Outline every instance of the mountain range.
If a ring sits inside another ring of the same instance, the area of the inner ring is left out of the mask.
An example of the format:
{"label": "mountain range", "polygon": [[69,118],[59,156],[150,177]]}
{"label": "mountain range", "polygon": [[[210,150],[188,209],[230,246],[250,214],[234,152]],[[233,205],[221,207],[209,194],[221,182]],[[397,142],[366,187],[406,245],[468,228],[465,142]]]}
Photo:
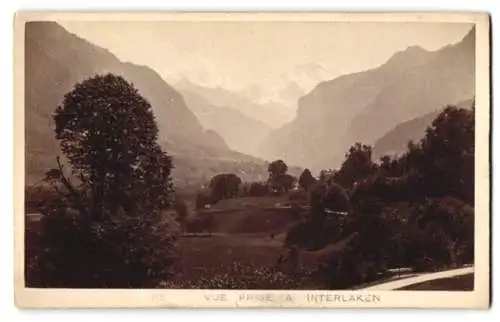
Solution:
{"label": "mountain range", "polygon": [[186,89],[181,92],[187,104],[197,117],[205,128],[213,130],[222,136],[230,149],[250,155],[258,156],[259,152],[259,145],[262,141],[271,132],[272,128],[267,124],[246,115],[235,108],[224,106],[216,106],[206,98],[197,93]]}
{"label": "mountain range", "polygon": [[475,30],[473,29],[457,44],[447,46],[435,51],[428,51],[415,45],[393,55],[387,62],[376,68],[342,76],[319,84],[311,91],[299,99],[297,117],[272,133],[261,143],[261,154],[269,159],[282,158],[292,163],[317,170],[325,168],[335,168],[340,165],[349,146],[356,142],[373,145],[375,141],[393,129],[394,125],[420,117],[451,104],[470,99],[474,96],[475,52]]}
{"label": "mountain range", "polygon": [[30,184],[39,181],[48,169],[54,166],[56,156],[61,154],[58,143],[54,137],[54,126],[52,116],[56,108],[62,101],[64,95],[72,89],[75,84],[89,77],[110,72],[122,76],[136,87],[140,93],[151,103],[159,128],[159,141],[174,158],[174,179],[184,181],[195,181],[201,178],[209,179],[211,175],[230,169],[241,173],[246,180],[267,175],[267,163],[260,159],[231,150],[219,134],[212,129],[205,129],[193,112],[189,109],[181,93],[167,83],[151,68],[121,61],[109,51],[93,44],[69,32],[55,22],[30,22],[26,24],[25,43],[25,112],[26,182]]}
{"label": "mountain range", "polygon": [[[339,167],[349,146],[356,142],[374,145],[374,155],[397,154],[404,150],[408,140],[419,140],[424,134],[425,129],[445,105],[464,101],[474,97],[475,29],[471,30],[459,43],[431,52],[415,46],[394,54],[387,62],[376,68],[342,76],[320,83],[309,92],[298,99],[298,109],[295,117],[290,112],[290,107],[279,101],[256,102],[247,91],[240,92],[197,84],[185,79],[170,85],[151,68],[120,60],[106,49],[97,46],[69,32],[55,22],[31,22],[26,25],[25,60],[25,95],[26,179],[28,184],[39,181],[47,169],[54,166],[55,156],[60,154],[59,146],[54,137],[53,113],[65,94],[77,83],[93,75],[110,72],[121,75],[133,84],[152,105],[160,131],[160,142],[167,152],[174,157],[174,180],[185,185],[208,181],[213,175],[223,172],[235,172],[245,181],[266,179],[268,160],[282,159],[290,165],[297,165],[315,170]],[[287,78],[278,96],[292,99],[304,92],[295,82]],[[297,175],[301,169],[297,167],[290,167],[291,173]]]}

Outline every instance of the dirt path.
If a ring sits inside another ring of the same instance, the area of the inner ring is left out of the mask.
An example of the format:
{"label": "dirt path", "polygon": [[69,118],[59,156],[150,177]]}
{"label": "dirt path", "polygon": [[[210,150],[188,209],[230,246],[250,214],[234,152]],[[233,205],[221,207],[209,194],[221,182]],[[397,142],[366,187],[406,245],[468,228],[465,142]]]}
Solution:
{"label": "dirt path", "polygon": [[456,269],[433,273],[427,273],[407,278],[400,279],[371,286],[359,290],[368,291],[397,290],[411,285],[418,284],[425,282],[447,278],[451,278],[474,273],[474,267],[463,267],[465,268]]}

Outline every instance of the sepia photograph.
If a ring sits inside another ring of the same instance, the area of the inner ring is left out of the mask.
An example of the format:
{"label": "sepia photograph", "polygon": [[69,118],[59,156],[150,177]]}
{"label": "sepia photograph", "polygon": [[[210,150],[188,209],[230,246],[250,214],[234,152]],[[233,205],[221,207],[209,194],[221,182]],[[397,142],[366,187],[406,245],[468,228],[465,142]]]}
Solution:
{"label": "sepia photograph", "polygon": [[353,307],[485,307],[489,306],[490,162],[489,19],[488,14],[400,14],[202,13],[195,14],[21,13],[16,15],[15,42],[16,153],[15,276],[17,305],[32,307],[126,306],[221,307]]}

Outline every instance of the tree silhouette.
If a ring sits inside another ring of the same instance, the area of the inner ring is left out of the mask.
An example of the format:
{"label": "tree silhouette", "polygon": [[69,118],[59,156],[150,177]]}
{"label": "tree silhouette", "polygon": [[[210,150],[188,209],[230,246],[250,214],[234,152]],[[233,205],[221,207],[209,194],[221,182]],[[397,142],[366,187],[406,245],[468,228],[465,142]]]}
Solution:
{"label": "tree silhouette", "polygon": [[287,164],[282,160],[276,160],[269,164],[268,169],[269,174],[268,181],[268,185],[272,193],[281,194],[291,189],[295,181],[295,178],[287,174],[288,168]]}
{"label": "tree silhouette", "polygon": [[474,201],[474,109],[458,108],[454,106],[449,106],[444,109],[427,129],[425,137],[418,143],[409,142],[407,152],[399,160],[400,166],[408,175],[419,181],[419,187],[413,192],[423,197],[438,197],[453,196],[471,203]]}
{"label": "tree silhouette", "polygon": [[458,108],[454,106],[448,106],[433,122],[431,126],[427,129],[425,138],[421,141],[421,147],[423,154],[423,159],[419,166],[420,170],[426,173],[427,184],[438,197],[449,195],[454,196],[472,202],[474,201],[474,148],[475,132],[474,106],[472,109]]}
{"label": "tree silhouette", "polygon": [[209,186],[212,190],[212,194],[215,200],[219,200],[230,197],[234,197],[238,194],[238,190],[240,185],[243,181],[236,175],[231,173],[219,174],[213,177],[210,182]]}
{"label": "tree silhouette", "polygon": [[102,76],[96,76],[76,85],[70,93],[66,94],[62,105],[57,108],[54,118],[56,126],[56,137],[60,142],[62,151],[69,161],[73,174],[90,190],[92,206],[89,215],[97,219],[105,215],[107,211],[115,212],[122,208],[129,215],[148,212],[154,212],[169,205],[172,187],[170,177],[172,165],[171,158],[163,152],[157,142],[158,130],[149,102],[139,95],[138,91],[123,78],[110,74]]}
{"label": "tree silhouette", "polygon": [[161,212],[171,204],[172,187],[170,176],[172,165],[171,159],[160,147],[157,142],[158,130],[150,104],[122,77],[109,74],[90,78],[76,85],[73,90],[66,94],[62,105],[57,108],[54,116],[56,138],[60,141],[61,149],[70,165],[73,178],[64,173],[63,162],[57,157],[57,168],[48,170],[46,178],[59,194],[46,201],[39,242],[42,253],[27,255],[31,262],[36,258],[36,270],[31,271],[27,283],[45,287],[86,287],[90,288],[109,287],[154,287],[166,277],[173,261],[173,239],[168,222]]}
{"label": "tree silhouette", "polygon": [[269,164],[268,169],[268,171],[270,175],[270,179],[271,179],[277,176],[286,174],[288,170],[288,166],[286,164],[283,160],[276,160]]}
{"label": "tree silhouette", "polygon": [[306,168],[302,173],[299,178],[299,180],[298,182],[300,187],[304,188],[307,192],[313,183],[314,184],[316,181],[316,180],[312,175],[310,170]]}
{"label": "tree silhouette", "polygon": [[339,171],[335,175],[335,181],[346,188],[351,188],[356,182],[365,178],[374,173],[375,165],[371,159],[372,155],[372,151],[371,147],[360,143],[355,143],[346,154],[346,159],[343,163]]}

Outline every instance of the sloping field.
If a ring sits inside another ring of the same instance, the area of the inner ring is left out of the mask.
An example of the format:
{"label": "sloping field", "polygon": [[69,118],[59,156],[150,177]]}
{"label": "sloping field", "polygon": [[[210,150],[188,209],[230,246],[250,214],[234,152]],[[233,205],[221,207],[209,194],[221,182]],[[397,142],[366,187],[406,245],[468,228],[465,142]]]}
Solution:
{"label": "sloping field", "polygon": [[257,267],[264,266],[268,267],[276,264],[281,251],[281,242],[275,241],[269,237],[264,237],[260,235],[246,235],[242,234],[234,235],[215,234],[210,237],[199,237],[181,238],[180,243],[180,260],[176,263],[175,272],[186,278],[193,278],[215,274],[228,271],[236,263],[246,266],[253,266]]}
{"label": "sloping field", "polygon": [[197,215],[204,216],[212,216],[213,218],[211,231],[215,233],[235,234],[256,233],[278,234],[287,231],[295,221],[289,209],[283,209],[274,206],[289,201],[284,197],[270,197],[254,198],[248,197],[246,198],[240,198],[223,200],[209,209],[199,211]]}
{"label": "sloping field", "polygon": [[[259,234],[241,234],[235,235],[215,234],[210,237],[198,237],[180,238],[180,257],[173,269],[173,280],[194,281],[201,279],[209,279],[216,276],[246,280],[257,278],[263,269],[272,269],[277,266],[280,255],[287,255],[287,250],[282,247],[282,241]],[[299,256],[299,262],[302,269],[312,270],[316,268],[321,255],[314,252],[301,252]],[[303,281],[301,276],[301,282],[296,284],[305,289],[324,288],[315,281],[307,279]]]}
{"label": "sloping field", "polygon": [[214,215],[214,232],[228,233],[232,234],[255,233],[280,233],[286,231],[290,226],[294,222],[290,213],[282,210],[275,210],[249,209],[247,210],[235,211],[228,213],[222,213]]}

